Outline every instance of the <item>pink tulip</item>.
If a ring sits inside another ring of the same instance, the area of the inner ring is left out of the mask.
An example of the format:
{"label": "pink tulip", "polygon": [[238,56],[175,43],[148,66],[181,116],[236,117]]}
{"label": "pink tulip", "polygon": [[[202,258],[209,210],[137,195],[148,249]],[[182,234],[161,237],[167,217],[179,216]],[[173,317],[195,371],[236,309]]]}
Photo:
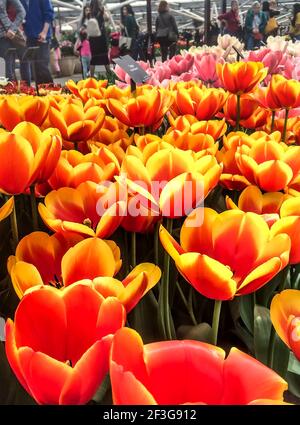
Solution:
{"label": "pink tulip", "polygon": [[194,61],[194,57],[190,54],[186,54],[185,56],[177,55],[168,61],[168,65],[171,70],[173,76],[174,75],[180,75],[185,72],[189,71],[193,65]]}
{"label": "pink tulip", "polygon": [[220,83],[216,71],[216,63],[224,63],[224,59],[220,58],[214,53],[202,53],[200,54],[196,54],[194,60],[194,66],[196,69],[198,77],[207,85],[219,87]]}

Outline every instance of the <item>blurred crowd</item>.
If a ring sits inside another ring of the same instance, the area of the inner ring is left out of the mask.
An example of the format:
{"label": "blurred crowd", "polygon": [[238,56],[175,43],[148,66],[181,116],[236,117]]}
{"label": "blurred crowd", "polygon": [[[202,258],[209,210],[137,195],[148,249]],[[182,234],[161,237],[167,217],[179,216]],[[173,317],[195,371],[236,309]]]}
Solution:
{"label": "blurred crowd", "polygon": [[[246,14],[241,14],[238,0],[231,0],[230,10],[211,19],[208,32],[204,38],[204,23],[195,20],[193,30],[179,30],[175,17],[169,8],[168,1],[162,0],[159,4],[152,34],[140,28],[131,5],[126,5],[121,8],[119,21],[115,21],[101,0],[91,0],[84,6],[75,31],[72,31],[73,42],[63,38],[60,26],[56,24],[51,0],[0,0],[0,57],[5,58],[6,78],[15,80],[15,64],[17,58],[20,69],[21,79],[29,85],[33,79],[37,84],[54,82],[49,67],[51,50],[56,76],[60,76],[60,63],[63,53],[69,49],[72,55],[80,57],[83,78],[95,75],[96,66],[100,65],[104,66],[107,74],[111,73],[110,66],[115,58],[127,54],[131,55],[133,59],[146,61],[154,58],[154,50],[159,48],[159,54],[163,62],[175,55],[179,47],[192,45],[215,44],[218,34],[228,34],[236,37],[243,42],[248,51],[258,48],[265,43],[268,36],[282,35],[283,30],[278,21],[280,14],[276,0],[254,2]],[[294,2],[289,27],[283,32],[294,41],[300,40],[300,4]]]}

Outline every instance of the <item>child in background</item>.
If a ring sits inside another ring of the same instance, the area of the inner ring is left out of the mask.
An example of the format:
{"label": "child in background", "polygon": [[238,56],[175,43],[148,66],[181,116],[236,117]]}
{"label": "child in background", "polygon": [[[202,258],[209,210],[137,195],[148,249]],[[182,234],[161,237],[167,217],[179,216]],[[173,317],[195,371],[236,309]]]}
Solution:
{"label": "child in background", "polygon": [[87,32],[85,27],[82,27],[79,33],[79,37],[75,45],[75,49],[79,52],[82,65],[82,69],[83,79],[86,79],[89,75],[91,57],[91,53],[90,44],[87,37]]}

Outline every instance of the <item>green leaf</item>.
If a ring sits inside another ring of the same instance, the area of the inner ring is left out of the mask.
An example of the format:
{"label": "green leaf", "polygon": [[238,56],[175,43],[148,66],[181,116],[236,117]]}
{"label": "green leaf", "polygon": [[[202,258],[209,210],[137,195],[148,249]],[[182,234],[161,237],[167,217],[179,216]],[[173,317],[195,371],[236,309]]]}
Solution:
{"label": "green leaf", "polygon": [[290,352],[288,368],[288,371],[298,375],[300,375],[300,362],[295,356],[293,353],[294,352]]}
{"label": "green leaf", "polygon": [[178,328],[177,333],[179,339],[188,339],[211,343],[211,339],[212,335],[212,330],[211,326],[207,323],[204,322],[195,326],[191,326],[183,325]]}
{"label": "green leaf", "polygon": [[254,307],[255,305],[254,294],[248,294],[250,295],[246,295],[239,298],[239,303],[240,315],[242,320],[252,335],[254,332]]}
{"label": "green leaf", "polygon": [[288,388],[291,393],[295,396],[299,398],[300,398],[300,375],[290,372],[288,372],[285,379],[288,383]]}
{"label": "green leaf", "polygon": [[273,358],[272,369],[285,379],[286,377],[287,372],[289,364],[290,355],[290,351],[289,349],[283,341],[279,338],[277,334],[276,334],[275,338],[274,347]]}
{"label": "green leaf", "polygon": [[268,350],[271,331],[271,326],[272,326],[270,318],[270,313],[268,309],[262,306],[256,305],[254,309],[254,347],[255,357],[260,361],[265,364],[267,364],[268,358]]}

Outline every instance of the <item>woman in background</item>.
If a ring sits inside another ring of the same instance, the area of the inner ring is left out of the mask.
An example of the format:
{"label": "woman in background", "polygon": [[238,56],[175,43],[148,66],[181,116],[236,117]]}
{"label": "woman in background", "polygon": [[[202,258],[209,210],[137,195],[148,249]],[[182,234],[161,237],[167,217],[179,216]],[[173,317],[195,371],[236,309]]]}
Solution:
{"label": "woman in background", "polygon": [[131,45],[127,47],[130,49],[130,53],[133,58],[133,59],[137,60],[138,53],[137,44],[137,40],[139,33],[139,27],[136,21],[132,7],[129,5],[127,5],[121,8],[121,22],[122,34],[126,37],[130,37],[131,39]]}
{"label": "woman in background", "polygon": [[171,58],[176,54],[176,49],[178,37],[178,30],[176,22],[174,17],[169,11],[169,6],[167,1],[162,0],[159,5],[158,10],[158,15],[156,19],[156,38],[160,45],[161,54],[162,58],[162,62],[167,61],[168,57]]}
{"label": "woman in background", "polygon": [[218,20],[225,24],[224,34],[228,34],[235,37],[240,38],[241,36],[242,31],[239,12],[239,5],[237,0],[232,0],[231,3],[231,10],[226,13],[222,14],[218,16]]}
{"label": "woman in background", "polygon": [[90,6],[86,5],[86,7],[85,5],[82,12],[82,16],[80,20],[79,28],[83,28],[82,27],[87,25],[87,21],[90,19],[91,15]]}
{"label": "woman in background", "polygon": [[293,6],[293,18],[292,16],[290,31],[289,30],[290,35],[293,40],[300,40],[300,3],[295,3]]}
{"label": "woman in background", "polygon": [[95,69],[96,65],[102,65],[105,67],[107,75],[109,75],[110,71],[108,53],[108,47],[106,31],[105,26],[105,13],[103,4],[101,0],[92,0],[90,4],[90,17],[96,19],[98,23],[99,28],[101,35],[94,37],[89,37],[89,40],[91,52],[90,73],[91,77],[94,77],[95,73]]}

